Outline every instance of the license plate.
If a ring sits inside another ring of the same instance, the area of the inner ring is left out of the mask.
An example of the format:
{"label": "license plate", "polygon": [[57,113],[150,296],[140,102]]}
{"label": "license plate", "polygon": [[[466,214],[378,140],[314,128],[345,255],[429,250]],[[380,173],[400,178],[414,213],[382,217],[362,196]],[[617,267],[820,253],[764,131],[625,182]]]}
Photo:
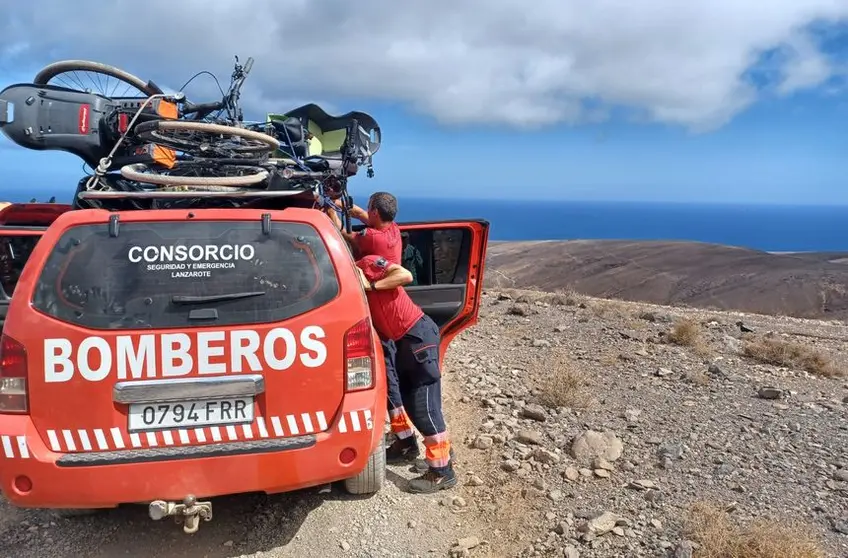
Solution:
{"label": "license plate", "polygon": [[191,428],[207,426],[250,423],[254,418],[254,404],[252,397],[177,402],[132,404],[129,408],[128,431],[142,431],[164,429]]}

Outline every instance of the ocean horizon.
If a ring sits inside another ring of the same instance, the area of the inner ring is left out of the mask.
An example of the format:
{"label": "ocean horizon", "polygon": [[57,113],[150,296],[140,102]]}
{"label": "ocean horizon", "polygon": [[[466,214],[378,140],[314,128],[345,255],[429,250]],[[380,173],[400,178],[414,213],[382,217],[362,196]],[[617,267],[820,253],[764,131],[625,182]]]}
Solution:
{"label": "ocean horizon", "polygon": [[692,241],[736,246],[772,252],[848,252],[848,207],[664,203],[648,202],[578,202],[572,201],[516,202],[500,200],[438,200],[399,198],[399,221],[481,217],[491,222],[490,239],[496,241],[589,240],[635,240]]}
{"label": "ocean horizon", "polygon": [[[848,252],[848,206],[706,204],[702,203],[655,202],[520,201],[490,199],[420,198],[399,195],[399,222],[482,218],[491,222],[490,241],[584,240],[635,240],[695,241],[743,247],[772,252]],[[55,194],[58,202],[69,203],[71,192],[60,196],[53,190],[36,190],[29,192],[0,192],[0,199],[17,202],[29,201],[33,197],[44,202]],[[354,200],[361,205],[368,201],[365,195],[356,195]]]}

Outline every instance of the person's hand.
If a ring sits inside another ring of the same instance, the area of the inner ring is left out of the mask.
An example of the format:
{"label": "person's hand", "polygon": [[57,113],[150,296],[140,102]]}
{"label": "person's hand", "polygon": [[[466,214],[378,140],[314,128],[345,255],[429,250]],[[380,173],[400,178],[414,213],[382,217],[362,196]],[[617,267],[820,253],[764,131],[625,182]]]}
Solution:
{"label": "person's hand", "polygon": [[371,287],[370,283],[365,276],[363,270],[357,267],[356,269],[357,269],[362,287],[366,291],[370,291]]}
{"label": "person's hand", "polygon": [[340,218],[338,214],[334,208],[327,206],[324,210],[326,215],[330,218],[331,222],[338,228],[341,229],[342,223]]}

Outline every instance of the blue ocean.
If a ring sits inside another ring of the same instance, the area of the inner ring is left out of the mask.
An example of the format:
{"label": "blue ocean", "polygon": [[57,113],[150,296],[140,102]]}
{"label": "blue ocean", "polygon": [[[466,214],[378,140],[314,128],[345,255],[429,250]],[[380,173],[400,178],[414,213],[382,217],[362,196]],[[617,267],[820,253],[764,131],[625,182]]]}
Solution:
{"label": "blue ocean", "polygon": [[757,205],[753,206],[657,203],[579,202],[516,202],[485,200],[458,200],[408,199],[400,198],[398,221],[408,221],[459,218],[485,218],[491,223],[490,240],[617,239],[646,240],[687,240],[747,247],[767,251],[848,251],[848,206],[834,207]]}
{"label": "blue ocean", "polygon": [[[491,222],[490,240],[500,241],[519,240],[592,239],[685,240],[732,245],[768,251],[848,251],[848,206],[821,207],[816,206],[742,205],[619,202],[521,201],[458,199],[420,199],[399,196],[399,221],[414,221],[482,218]],[[29,201],[19,191],[6,197],[0,188],[0,198],[12,201]],[[42,191],[29,194],[42,202],[58,192]],[[356,196],[355,202],[363,206],[368,201],[361,196]],[[67,202],[66,196],[58,195],[56,201]]]}

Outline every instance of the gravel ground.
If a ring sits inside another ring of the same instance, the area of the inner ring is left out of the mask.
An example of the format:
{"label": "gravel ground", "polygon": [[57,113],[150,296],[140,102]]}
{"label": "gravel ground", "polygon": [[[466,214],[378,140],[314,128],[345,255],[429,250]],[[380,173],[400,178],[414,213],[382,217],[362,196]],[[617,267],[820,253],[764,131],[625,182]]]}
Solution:
{"label": "gravel ground", "polygon": [[[510,526],[494,543],[502,556],[633,557],[692,556],[691,545],[681,533],[682,517],[693,503],[704,500],[731,511],[730,519],[743,525],[752,518],[803,521],[800,533],[818,540],[825,556],[848,557],[848,378],[818,378],[804,371],[756,362],[740,353],[753,336],[801,344],[806,350],[831,357],[842,372],[848,358],[848,324],[652,306],[571,296],[514,292],[487,295],[479,327],[467,332],[456,348],[466,404],[486,410],[479,426],[465,441],[470,451],[489,458],[484,484],[471,495],[472,501],[491,504],[481,510],[493,527]],[[696,336],[682,347],[664,340],[682,317],[692,321]],[[548,403],[550,394],[567,394],[568,407]],[[737,321],[755,332],[743,335]],[[557,373],[568,369],[565,381]]]}
{"label": "gravel ground", "polygon": [[[461,487],[437,496],[408,495],[401,487],[414,474],[403,467],[389,468],[389,484],[379,495],[355,500],[336,487],[324,495],[316,489],[275,496],[249,495],[214,500],[215,518],[192,537],[170,522],[152,523],[143,507],[128,507],[83,518],[57,519],[48,512],[16,509],[0,502],[0,554],[11,557],[150,556],[265,557],[563,556],[569,558],[699,557],[698,546],[682,532],[684,515],[693,503],[706,500],[729,510],[731,519],[742,524],[755,517],[803,521],[802,533],[817,540],[827,557],[848,557],[848,378],[821,378],[794,367],[759,363],[742,354],[751,335],[797,343],[818,354],[827,355],[843,370],[848,359],[848,324],[665,307],[512,290],[485,294],[480,323],[452,343],[445,374],[445,404],[457,454]],[[693,321],[697,339],[680,344],[668,342],[668,333],[682,317]],[[755,333],[742,335],[736,322],[741,320]]]}

